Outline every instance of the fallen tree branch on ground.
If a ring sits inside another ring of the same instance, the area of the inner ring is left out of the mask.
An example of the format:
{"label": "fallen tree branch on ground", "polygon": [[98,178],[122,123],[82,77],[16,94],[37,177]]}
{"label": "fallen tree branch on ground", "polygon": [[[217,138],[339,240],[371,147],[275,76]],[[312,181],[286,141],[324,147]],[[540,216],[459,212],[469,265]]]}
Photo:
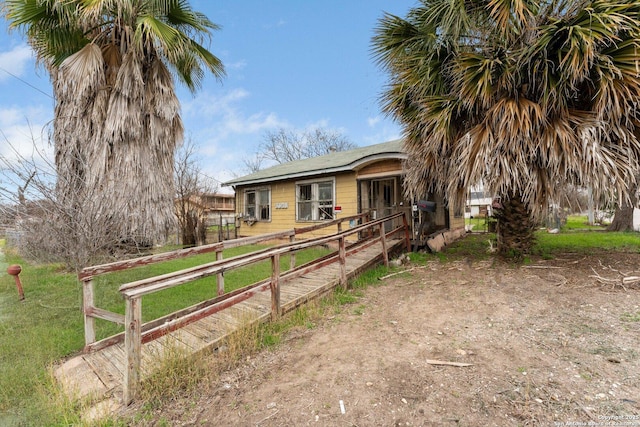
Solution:
{"label": "fallen tree branch on ground", "polygon": [[640,276],[632,275],[629,273],[624,273],[611,267],[606,267],[602,267],[618,273],[618,277],[608,278],[609,277],[604,277],[597,273],[595,269],[592,266],[591,268],[595,275],[591,275],[588,277],[594,278],[600,283],[606,285],[611,285],[613,290],[617,286],[621,287],[627,292],[627,286],[632,286],[640,283]]}
{"label": "fallen tree branch on ground", "polygon": [[404,270],[396,272],[383,276],[379,277],[378,280],[384,280],[391,277],[404,273],[414,271],[415,269],[415,267],[414,267],[407,270]]}
{"label": "fallen tree branch on ground", "polygon": [[428,364],[435,365],[453,366],[458,367],[464,367],[473,366],[473,364],[469,363],[454,362],[446,361],[433,360],[427,359],[426,361]]}

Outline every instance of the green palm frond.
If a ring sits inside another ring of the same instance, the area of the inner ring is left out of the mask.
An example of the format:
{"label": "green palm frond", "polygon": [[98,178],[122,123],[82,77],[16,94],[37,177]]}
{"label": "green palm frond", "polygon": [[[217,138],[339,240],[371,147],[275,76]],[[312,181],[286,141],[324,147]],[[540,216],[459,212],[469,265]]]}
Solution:
{"label": "green palm frond", "polygon": [[478,108],[485,111],[493,102],[497,91],[502,88],[497,84],[502,78],[506,70],[506,65],[501,57],[488,57],[483,55],[469,52],[458,55],[453,65],[454,69],[452,73],[455,77],[454,89],[460,99],[471,109]]}
{"label": "green palm frond", "polygon": [[215,77],[220,78],[224,77],[225,73],[224,67],[220,59],[215,56],[209,51],[205,48],[193,40],[188,41],[194,54],[209,70]]}
{"label": "green palm frond", "polygon": [[637,108],[636,100],[640,98],[640,65],[638,61],[640,52],[636,41],[629,39],[602,50],[595,63],[592,72],[592,78],[597,84],[594,96],[594,108],[602,113],[615,118],[617,123],[623,123],[626,116]]}
{"label": "green palm frond", "polygon": [[150,15],[144,15],[137,18],[136,24],[135,39],[141,51],[146,43],[152,43],[160,51],[169,56],[169,52],[179,51],[185,48],[182,44],[183,40],[179,31],[173,27],[163,22],[154,16]]}
{"label": "green palm frond", "polygon": [[69,56],[83,48],[89,41],[85,36],[83,30],[75,25],[75,14],[77,10],[75,5],[68,2],[61,2],[53,0],[8,0],[4,6],[6,18],[9,22],[11,28],[18,29],[25,32],[38,56],[39,60],[50,62],[58,66]]}
{"label": "green palm frond", "polygon": [[389,14],[385,14],[379,21],[376,31],[376,35],[372,38],[373,42],[372,52],[374,57],[379,65],[385,68],[393,67],[401,69],[407,50],[414,50],[413,46],[422,44],[429,41],[423,39],[421,34],[413,24],[399,17]]}
{"label": "green palm frond", "polygon": [[166,2],[168,4],[162,9],[167,10],[165,14],[167,23],[179,29],[189,35],[201,35],[210,34],[210,30],[216,31],[222,28],[213,22],[203,14],[191,9],[186,1],[182,0],[171,0]]}
{"label": "green palm frond", "polygon": [[463,0],[433,0],[428,2],[428,7],[422,7],[416,8],[409,12],[408,16],[408,20],[415,23],[421,30],[424,34],[433,34],[437,40],[445,41],[450,40],[455,40],[474,39],[475,31],[475,24],[474,20],[485,13],[483,2],[470,2]]}
{"label": "green palm frond", "polygon": [[219,28],[202,14],[192,10],[185,0],[8,0],[2,12],[13,27],[24,31],[39,60],[45,63],[52,76],[56,102],[53,131],[58,179],[57,195],[62,203],[76,203],[76,194],[88,194],[87,203],[99,203],[100,213],[122,239],[140,242],[162,241],[173,226],[173,155],[183,136],[180,106],[174,88],[175,77],[193,91],[199,87],[209,70],[218,78],[224,76],[224,68],[220,60],[205,48],[203,41],[211,40],[211,31]]}
{"label": "green palm frond", "polygon": [[534,2],[523,0],[489,0],[486,6],[489,11],[490,18],[496,26],[503,36],[509,36],[511,31],[516,34],[521,34],[526,26],[526,23],[530,21],[537,15],[538,5]]}
{"label": "green palm frond", "polygon": [[210,71],[218,78],[224,77],[224,68],[221,61],[205,48],[201,42],[210,39],[211,32],[220,28],[204,15],[191,9],[187,1],[181,0],[8,0],[6,4],[6,16],[12,27],[24,29],[39,58],[57,67],[68,57],[90,43],[97,43],[105,48],[109,43],[124,49],[133,41],[140,53],[155,52],[167,62],[170,67],[176,70],[176,75],[192,90],[196,90],[204,77],[204,69]]}

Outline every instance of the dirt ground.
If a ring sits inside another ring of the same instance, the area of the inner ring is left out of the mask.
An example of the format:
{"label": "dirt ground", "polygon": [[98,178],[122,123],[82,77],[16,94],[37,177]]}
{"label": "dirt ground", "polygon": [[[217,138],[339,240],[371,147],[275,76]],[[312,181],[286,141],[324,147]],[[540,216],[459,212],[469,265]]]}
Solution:
{"label": "dirt ground", "polygon": [[[603,253],[586,256],[569,254],[553,260],[538,260],[521,267],[490,261],[472,262],[468,260],[406,265],[407,272],[380,280],[380,286],[366,288],[355,303],[341,307],[341,311],[310,328],[294,330],[277,349],[252,356],[234,370],[222,374],[211,392],[164,408],[154,425],[170,420],[172,425],[305,426],[524,426],[613,425],[640,426],[640,282],[614,286],[605,280],[640,275],[640,254]],[[439,365],[436,361],[463,363],[470,366]]]}

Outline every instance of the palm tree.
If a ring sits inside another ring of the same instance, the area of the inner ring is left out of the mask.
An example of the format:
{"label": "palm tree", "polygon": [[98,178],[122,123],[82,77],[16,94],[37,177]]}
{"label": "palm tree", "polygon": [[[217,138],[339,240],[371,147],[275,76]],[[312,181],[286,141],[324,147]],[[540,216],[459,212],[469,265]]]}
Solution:
{"label": "palm tree", "polygon": [[616,207],[613,220],[612,221],[607,228],[608,231],[634,231],[634,211],[640,199],[640,188],[638,184],[640,183],[640,176],[636,176],[636,181],[635,186],[630,186],[630,192],[631,198]]}
{"label": "palm tree", "polygon": [[639,3],[631,0],[474,0],[423,0],[403,18],[387,14],[380,19],[372,41],[373,53],[380,66],[388,72],[390,81],[381,98],[384,111],[399,121],[404,129],[406,149],[409,157],[407,179],[408,185],[416,194],[440,191],[458,206],[464,203],[465,189],[481,182],[488,191],[500,196],[503,208],[498,232],[500,252],[521,257],[533,244],[532,222],[544,214],[550,201],[558,200],[564,186],[570,184],[593,188],[594,192],[623,200],[628,198],[639,169],[640,145],[637,138],[640,91],[639,63],[637,51],[640,40]]}
{"label": "palm tree", "polygon": [[180,114],[180,105],[174,89],[174,79],[178,79],[192,91],[198,90],[207,70],[220,79],[224,74],[223,63],[202,45],[218,27],[204,15],[191,9],[185,0],[6,0],[3,12],[13,28],[23,29],[40,62],[44,64],[51,75],[55,98],[55,110],[53,126],[58,200],[82,213],[82,204],[99,201],[101,217],[106,218],[120,240],[137,244],[162,241],[175,224],[173,178],[174,154],[183,137],[183,126]]}

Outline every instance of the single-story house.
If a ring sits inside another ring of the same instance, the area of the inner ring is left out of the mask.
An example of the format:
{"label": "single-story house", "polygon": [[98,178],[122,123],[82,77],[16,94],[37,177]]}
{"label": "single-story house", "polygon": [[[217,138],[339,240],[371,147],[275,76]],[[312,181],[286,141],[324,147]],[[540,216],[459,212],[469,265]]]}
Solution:
{"label": "single-story house", "polygon": [[[463,213],[454,216],[454,211],[445,205],[440,195],[417,195],[410,199],[405,196],[403,161],[407,156],[402,149],[402,140],[388,142],[281,164],[225,182],[224,186],[232,186],[235,191],[238,236],[250,236],[303,227],[316,223],[368,212],[376,219],[398,212],[405,212],[413,230],[414,239],[418,233],[431,232],[443,229],[464,229]],[[425,200],[435,202],[435,213],[420,208]]]}

